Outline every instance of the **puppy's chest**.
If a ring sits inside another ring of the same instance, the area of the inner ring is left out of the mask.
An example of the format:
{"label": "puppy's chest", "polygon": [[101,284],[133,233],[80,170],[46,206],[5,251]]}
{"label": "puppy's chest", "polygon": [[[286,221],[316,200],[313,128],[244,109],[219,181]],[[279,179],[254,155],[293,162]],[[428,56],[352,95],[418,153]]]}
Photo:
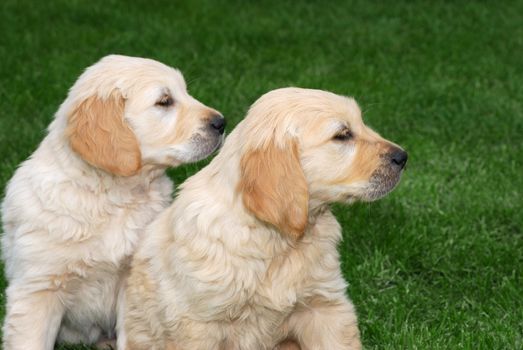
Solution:
{"label": "puppy's chest", "polygon": [[76,251],[76,259],[84,265],[93,267],[86,272],[90,275],[94,275],[100,270],[114,269],[118,270],[134,251],[146,227],[170,202],[170,185],[163,191],[156,186],[146,192],[142,189],[130,189],[128,193],[124,195],[120,193],[109,193],[102,197],[96,204],[89,207],[90,210],[84,209],[85,216],[79,220],[75,230],[76,235],[69,239],[67,245],[77,249],[66,249],[66,252],[74,253]]}
{"label": "puppy's chest", "polygon": [[306,276],[308,272],[304,270],[301,271],[301,276],[291,275],[289,267],[285,264],[275,267],[269,263],[251,265],[243,263],[240,272],[224,290],[218,294],[222,297],[222,305],[213,305],[207,310],[214,310],[215,314],[211,317],[221,329],[230,349],[247,348],[253,348],[254,344],[270,344],[280,338],[283,333],[284,324],[301,299],[306,286],[303,282],[302,276]]}
{"label": "puppy's chest", "polygon": [[108,252],[112,255],[123,257],[132,254],[145,228],[168,204],[170,200],[169,194],[153,193],[153,196],[139,197],[133,202],[121,204],[117,203],[109,206],[109,210],[106,211],[106,221],[97,227],[91,227],[93,240],[96,245],[100,245],[100,253]]}
{"label": "puppy's chest", "polygon": [[68,245],[68,247],[75,246],[74,250],[65,249],[69,256],[65,270],[58,278],[57,287],[66,290],[75,295],[80,293],[87,285],[92,285],[94,289],[103,286],[110,291],[116,289],[110,286],[117,282],[117,277],[127,268],[131,256],[134,252],[146,227],[169,202],[169,192],[165,193],[157,192],[151,197],[136,199],[132,205],[111,205],[101,202],[103,209],[110,208],[110,210],[100,210],[100,216],[106,219],[98,224],[84,224],[83,229],[88,238]]}
{"label": "puppy's chest", "polygon": [[[309,273],[307,266],[304,266],[297,262],[300,266],[292,266],[292,261],[269,261],[264,264],[260,263],[255,266],[248,267],[248,263],[238,267],[243,272],[234,278],[233,282],[235,290],[233,298],[228,302],[227,317],[230,320],[251,320],[254,322],[260,322],[259,326],[263,326],[263,318],[267,319],[268,324],[277,323],[281,320],[285,319],[288,315],[292,311],[307,287],[305,282]],[[301,270],[296,274],[296,269]]]}

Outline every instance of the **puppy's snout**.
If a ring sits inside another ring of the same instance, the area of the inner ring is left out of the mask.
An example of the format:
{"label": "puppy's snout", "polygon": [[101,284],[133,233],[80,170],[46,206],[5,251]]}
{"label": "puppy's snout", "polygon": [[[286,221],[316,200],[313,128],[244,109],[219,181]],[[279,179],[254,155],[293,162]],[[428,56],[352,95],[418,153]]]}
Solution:
{"label": "puppy's snout", "polygon": [[408,153],[403,150],[396,148],[392,150],[392,152],[388,155],[390,155],[390,159],[392,164],[399,167],[401,169],[403,169],[407,162],[408,158]]}
{"label": "puppy's snout", "polygon": [[219,134],[223,134],[225,129],[226,123],[226,122],[223,116],[219,114],[214,114],[210,119],[209,125],[211,129],[219,133]]}

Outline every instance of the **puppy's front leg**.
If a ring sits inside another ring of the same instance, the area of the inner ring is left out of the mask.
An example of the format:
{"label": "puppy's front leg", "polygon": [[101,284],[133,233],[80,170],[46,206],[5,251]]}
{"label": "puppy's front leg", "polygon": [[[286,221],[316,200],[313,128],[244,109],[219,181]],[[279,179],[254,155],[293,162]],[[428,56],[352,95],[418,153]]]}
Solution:
{"label": "puppy's front leg", "polygon": [[343,294],[335,299],[326,299],[320,295],[311,299],[306,303],[299,306],[294,314],[290,317],[289,322],[290,331],[296,336],[300,344],[302,350],[320,350],[324,349],[335,350],[361,350],[361,345],[359,331],[357,324],[357,318],[352,304]]}
{"label": "puppy's front leg", "polygon": [[45,290],[30,290],[30,287],[25,285],[10,285],[6,291],[7,297],[7,309],[3,329],[3,350],[53,350],[64,310],[63,305],[55,291]]}

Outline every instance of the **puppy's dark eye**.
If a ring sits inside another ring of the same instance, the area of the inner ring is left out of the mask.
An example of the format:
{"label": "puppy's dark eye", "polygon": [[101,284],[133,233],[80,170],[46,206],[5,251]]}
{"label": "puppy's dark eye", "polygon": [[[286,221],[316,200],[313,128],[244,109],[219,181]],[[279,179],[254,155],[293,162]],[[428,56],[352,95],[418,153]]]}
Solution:
{"label": "puppy's dark eye", "polygon": [[340,132],[336,134],[333,138],[334,140],[341,141],[345,141],[349,140],[353,138],[353,135],[351,131],[347,128],[345,129],[344,129]]}
{"label": "puppy's dark eye", "polygon": [[155,105],[163,107],[168,107],[173,105],[174,103],[174,102],[173,98],[169,95],[163,95],[162,98],[157,101]]}

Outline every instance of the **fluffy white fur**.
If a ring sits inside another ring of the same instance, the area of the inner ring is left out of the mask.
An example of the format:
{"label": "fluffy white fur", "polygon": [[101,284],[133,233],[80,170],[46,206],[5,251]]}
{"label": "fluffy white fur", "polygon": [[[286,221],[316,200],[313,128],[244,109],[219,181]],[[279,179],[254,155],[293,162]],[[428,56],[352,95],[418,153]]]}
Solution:
{"label": "fluffy white fur", "polygon": [[211,118],[222,118],[217,112],[194,99],[187,92],[181,72],[153,60],[113,55],[106,57],[85,71],[71,89],[67,98],[60,107],[48,129],[48,134],[28,160],[22,163],[8,184],[2,208],[3,229],[2,248],[5,270],[9,283],[7,291],[7,312],[3,329],[3,350],[53,349],[56,341],[93,343],[114,335],[116,304],[123,273],[146,225],[171,202],[172,183],[164,173],[166,167],[200,159],[208,155],[220,145],[223,135],[208,125]]}
{"label": "fluffy white fur", "polygon": [[406,153],[397,146],[382,138],[363,124],[360,111],[355,100],[323,91],[292,88],[274,90],[261,97],[251,108],[247,116],[228,137],[219,155],[205,168],[185,182],[174,203],[148,226],[144,241],[134,257],[118,319],[118,350],[271,349],[361,349],[355,309],[346,295],[347,284],[341,275],[337,245],[341,238],[340,226],[329,209],[329,203],[337,201],[374,200],[388,193],[397,183],[406,160]]}

